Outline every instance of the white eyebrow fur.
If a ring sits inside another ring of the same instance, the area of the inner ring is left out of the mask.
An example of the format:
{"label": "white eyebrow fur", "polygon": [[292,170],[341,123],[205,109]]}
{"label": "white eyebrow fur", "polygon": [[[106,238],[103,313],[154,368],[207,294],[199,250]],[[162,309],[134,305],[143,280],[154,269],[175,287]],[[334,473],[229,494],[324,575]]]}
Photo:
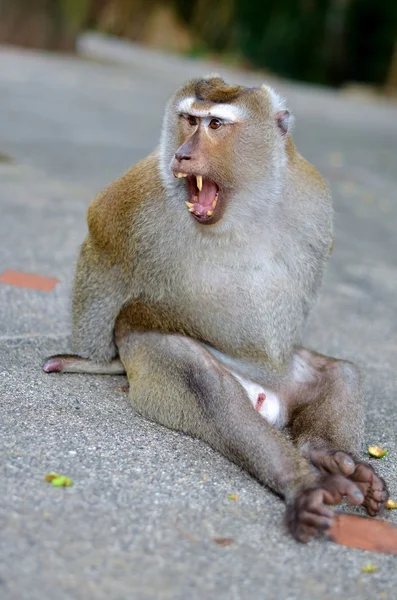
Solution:
{"label": "white eyebrow fur", "polygon": [[241,107],[229,104],[216,104],[209,110],[205,110],[193,108],[193,104],[197,101],[192,96],[181,100],[178,105],[178,111],[181,113],[186,113],[193,116],[200,117],[211,117],[230,122],[235,122],[243,120],[245,118],[246,114],[245,110]]}

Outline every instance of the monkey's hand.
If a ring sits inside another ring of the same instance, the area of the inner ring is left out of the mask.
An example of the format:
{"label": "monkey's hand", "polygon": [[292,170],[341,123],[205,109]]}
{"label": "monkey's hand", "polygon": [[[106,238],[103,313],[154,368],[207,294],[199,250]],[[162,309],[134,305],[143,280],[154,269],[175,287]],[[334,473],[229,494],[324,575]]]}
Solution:
{"label": "monkey's hand", "polygon": [[351,505],[360,505],[364,503],[365,499],[363,494],[354,482],[341,475],[332,475],[323,477],[316,486],[298,491],[293,498],[287,505],[286,520],[286,524],[289,531],[296,540],[305,543],[312,538],[321,536],[332,526],[335,515],[332,510],[325,505],[338,505],[345,496]]}

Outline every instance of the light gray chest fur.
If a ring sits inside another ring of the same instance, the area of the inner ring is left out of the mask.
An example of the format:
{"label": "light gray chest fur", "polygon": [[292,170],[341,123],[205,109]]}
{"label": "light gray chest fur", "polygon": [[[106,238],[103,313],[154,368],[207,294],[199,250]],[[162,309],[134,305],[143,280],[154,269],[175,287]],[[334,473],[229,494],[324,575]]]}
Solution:
{"label": "light gray chest fur", "polygon": [[316,295],[324,265],[325,245],[309,238],[305,231],[294,226],[281,232],[275,228],[262,229],[254,226],[238,235],[230,235],[227,231],[214,235],[203,226],[196,224],[186,210],[182,211],[177,225],[178,233],[172,243],[157,234],[160,217],[162,230],[167,230],[167,219],[176,217],[168,214],[156,215],[156,227],[141,240],[135,271],[140,284],[136,291],[138,297],[158,306],[166,307],[168,313],[189,324],[199,338],[226,354],[249,360],[270,356],[276,361],[284,360],[294,344],[298,343],[302,326]]}

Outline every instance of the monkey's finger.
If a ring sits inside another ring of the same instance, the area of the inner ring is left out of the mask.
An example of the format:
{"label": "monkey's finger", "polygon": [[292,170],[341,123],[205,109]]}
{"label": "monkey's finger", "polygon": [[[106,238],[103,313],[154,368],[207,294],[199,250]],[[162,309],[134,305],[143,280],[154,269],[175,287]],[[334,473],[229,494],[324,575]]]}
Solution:
{"label": "monkey's finger", "polygon": [[351,456],[343,452],[339,451],[334,452],[330,451],[329,452],[322,450],[315,450],[310,453],[310,458],[313,464],[323,473],[336,474],[341,474],[345,476],[350,476],[355,470],[355,463]]}
{"label": "monkey's finger", "polygon": [[326,530],[330,528],[333,524],[334,516],[328,517],[308,511],[303,511],[299,516],[300,521],[304,523],[305,526],[313,527],[319,530]]}
{"label": "monkey's finger", "polygon": [[323,504],[323,495],[322,492],[318,504],[310,503],[306,508],[307,511],[320,517],[326,521],[332,520],[334,517],[334,511]]}
{"label": "monkey's finger", "polygon": [[374,516],[379,513],[388,497],[388,491],[385,481],[379,476],[375,472],[371,465],[365,463],[361,463],[356,466],[355,471],[351,478],[357,485],[365,497],[364,505],[370,515]]}
{"label": "monkey's finger", "polygon": [[294,538],[299,542],[304,543],[311,541],[309,540],[318,536],[318,530],[314,527],[303,525],[299,525],[296,530],[293,534]]}
{"label": "monkey's finger", "polygon": [[330,472],[334,474],[342,473],[346,477],[350,475],[354,472],[355,468],[355,464],[353,459],[347,454],[342,452],[336,452],[330,457],[329,464]]}
{"label": "monkey's finger", "polygon": [[321,516],[327,519],[333,518],[334,512],[323,504],[324,500],[324,490],[320,488],[310,491],[310,494],[306,501],[301,510],[307,510],[311,512]]}
{"label": "monkey's finger", "polygon": [[365,506],[367,513],[371,516],[375,516],[380,512],[382,507],[381,503],[375,502],[377,501],[369,500],[371,501],[367,501]]}
{"label": "monkey's finger", "polygon": [[329,505],[339,504],[345,495],[351,505],[361,505],[364,501],[364,496],[357,485],[350,480],[342,476],[338,476],[336,475],[326,479],[323,488],[324,491],[323,496],[323,500],[325,504],[331,504]]}
{"label": "monkey's finger", "polygon": [[[371,493],[371,500],[373,500],[378,503],[385,502],[387,498],[385,498],[385,490],[372,490]],[[386,494],[387,496],[387,491]]]}
{"label": "monkey's finger", "polygon": [[343,493],[341,493],[337,487],[332,488],[328,483],[327,488],[323,486],[317,489],[312,495],[309,505],[312,510],[317,506],[321,506],[322,503],[330,505],[335,505],[340,503],[343,497]]}
{"label": "monkey's finger", "polygon": [[381,502],[384,503],[389,499],[389,493],[387,489],[384,489],[382,492],[382,497]]}
{"label": "monkey's finger", "polygon": [[372,466],[363,462],[359,462],[356,466],[354,473],[354,480],[357,482],[367,483],[371,482],[374,478],[379,479],[376,475]]}
{"label": "monkey's finger", "polygon": [[370,516],[374,516],[380,513],[384,508],[385,503],[384,496],[384,492],[376,492],[370,491],[366,497],[364,505],[366,509]]}
{"label": "monkey's finger", "polygon": [[359,485],[362,484],[367,484],[373,490],[384,492],[387,488],[385,481],[373,470],[372,466],[365,463],[361,463],[356,466],[355,472],[352,477],[353,481]]}

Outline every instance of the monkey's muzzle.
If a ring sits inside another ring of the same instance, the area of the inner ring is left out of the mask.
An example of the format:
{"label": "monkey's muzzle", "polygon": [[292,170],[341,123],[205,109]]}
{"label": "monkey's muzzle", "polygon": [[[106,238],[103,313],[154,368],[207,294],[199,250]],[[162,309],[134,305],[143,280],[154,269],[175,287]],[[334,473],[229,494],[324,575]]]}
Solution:
{"label": "monkey's muzzle", "polygon": [[213,216],[217,205],[219,189],[216,183],[199,175],[188,175],[187,180],[189,197],[189,201],[186,202],[189,212],[200,222],[208,222],[213,220]]}

